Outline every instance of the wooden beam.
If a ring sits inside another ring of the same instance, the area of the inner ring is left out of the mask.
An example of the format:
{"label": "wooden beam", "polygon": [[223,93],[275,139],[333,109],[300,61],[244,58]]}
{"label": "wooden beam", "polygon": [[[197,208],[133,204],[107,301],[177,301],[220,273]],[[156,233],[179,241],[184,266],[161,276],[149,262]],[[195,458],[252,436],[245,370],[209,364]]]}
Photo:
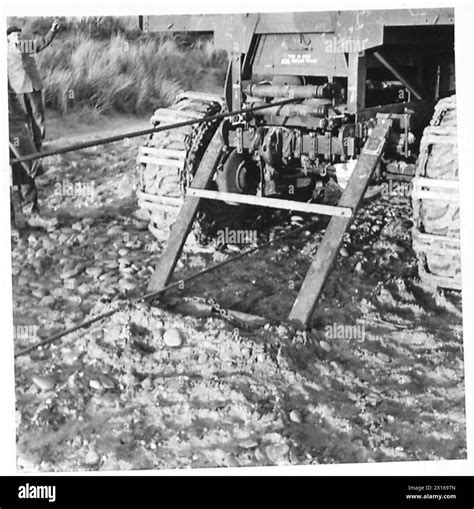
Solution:
{"label": "wooden beam", "polygon": [[[290,321],[300,328],[306,328],[322,291],[328,275],[336,258],[345,233],[352,222],[353,217],[340,217],[336,216],[331,218],[319,248],[306,276],[289,316]],[[382,154],[389,131],[391,120],[384,119],[379,122],[366,142],[345,190],[342,195],[338,205],[342,207],[350,207],[354,211],[354,215],[362,200],[373,172]]]}
{"label": "wooden beam", "polygon": [[[153,292],[162,289],[169,281],[178,260],[187,237],[190,231],[198,209],[201,198],[187,195],[175,223],[172,227],[166,247],[162,253],[147,287],[147,292]],[[205,188],[209,183],[216,169],[216,165],[223,145],[221,131],[218,127],[200,163],[193,180],[194,187],[199,188]]]}
{"label": "wooden beam", "polygon": [[332,216],[349,217],[352,215],[352,209],[348,207],[331,206],[323,204],[300,202],[289,200],[264,197],[242,194],[224,192],[200,189],[195,189],[192,187],[188,189],[188,195],[197,197],[222,201],[238,203],[263,207],[277,208],[282,209],[301,212],[319,214]]}
{"label": "wooden beam", "polygon": [[350,113],[356,113],[364,108],[365,108],[366,82],[366,55],[363,56],[358,53],[348,53],[348,89],[347,106]]}

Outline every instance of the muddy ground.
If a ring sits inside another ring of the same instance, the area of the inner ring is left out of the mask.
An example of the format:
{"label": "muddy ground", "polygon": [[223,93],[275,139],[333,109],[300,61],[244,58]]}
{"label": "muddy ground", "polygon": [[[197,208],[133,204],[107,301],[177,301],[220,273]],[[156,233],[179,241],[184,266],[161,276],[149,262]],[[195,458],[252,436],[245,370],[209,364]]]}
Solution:
{"label": "muddy ground", "polygon": [[[283,243],[278,243],[168,293],[166,299],[154,306],[129,301],[142,293],[164,244],[156,242],[144,223],[134,216],[135,155],[142,140],[137,139],[69,154],[48,160],[48,171],[38,182],[43,213],[60,218],[60,226],[53,232],[25,229],[12,237],[12,257],[15,348],[17,352],[63,328],[118,306],[117,314],[48,346],[16,358],[17,435],[18,469],[25,471],[115,470],[458,459],[466,458],[461,294],[425,287],[417,278],[410,236],[411,203],[403,198],[381,194],[364,202],[328,281],[309,332],[297,332],[285,320],[325,228],[325,221],[279,214],[258,228],[261,241],[304,224],[308,226]],[[214,298],[221,306],[265,317],[264,325],[250,330],[214,313],[198,317],[179,314],[179,302]],[[230,246],[220,253],[188,243],[177,269],[176,280],[240,252],[243,246]],[[129,129],[120,119],[87,129],[66,123],[66,119],[52,119],[50,132],[57,138],[50,146]],[[76,183],[74,196],[67,195],[65,181]],[[146,121],[136,120],[132,128],[147,127]]]}

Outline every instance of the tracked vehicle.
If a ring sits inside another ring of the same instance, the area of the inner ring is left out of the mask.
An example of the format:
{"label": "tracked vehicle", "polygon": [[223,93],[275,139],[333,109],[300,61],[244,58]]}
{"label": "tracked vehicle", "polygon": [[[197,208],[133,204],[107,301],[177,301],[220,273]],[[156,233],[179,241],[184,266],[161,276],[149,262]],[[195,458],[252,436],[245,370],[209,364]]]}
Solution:
{"label": "tracked vehicle", "polygon": [[[141,175],[137,198],[143,215],[150,221],[150,229],[159,239],[170,237],[148,289],[159,290],[168,282],[192,224],[201,240],[208,239],[219,226],[236,224],[245,214],[249,205],[285,208],[333,216],[289,317],[298,326],[306,327],[347,230],[369,184],[388,180],[408,182],[412,189],[413,213],[413,247],[417,254],[420,278],[439,287],[460,289],[460,258],[458,173],[456,146],[456,115],[454,65],[454,13],[452,9],[401,10],[316,12],[173,16],[141,16],[140,25],[144,31],[162,33],[171,31],[213,34],[215,46],[228,50],[229,63],[223,97],[192,92],[180,94],[171,108],[157,108],[151,119],[153,125],[163,125],[228,112],[238,112],[230,117],[151,134],[137,156]],[[330,182],[337,183],[344,192],[336,205],[325,203],[325,190]],[[287,98],[287,104],[271,106]],[[261,104],[269,108],[254,111]]]}

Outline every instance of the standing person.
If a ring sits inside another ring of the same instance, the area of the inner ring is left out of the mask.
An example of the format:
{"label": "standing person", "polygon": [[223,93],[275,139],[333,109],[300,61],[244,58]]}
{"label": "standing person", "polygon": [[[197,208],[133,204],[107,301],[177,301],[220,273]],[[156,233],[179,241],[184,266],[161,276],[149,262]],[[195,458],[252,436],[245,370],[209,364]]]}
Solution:
{"label": "standing person", "polygon": [[36,54],[44,49],[51,43],[59,29],[59,23],[54,21],[50,30],[45,36],[29,40],[22,40],[21,29],[17,26],[12,26],[7,29],[8,51],[8,78],[13,91],[18,94],[18,98],[26,113],[30,124],[36,150],[41,151],[42,145],[45,135],[45,118],[42,92],[43,84],[36,63]]}
{"label": "standing person", "polygon": [[[11,163],[12,177],[11,211],[14,228],[22,228],[27,225],[31,227],[38,227],[49,229],[56,227],[58,223],[56,219],[45,219],[39,213],[37,188],[35,182],[35,178],[43,173],[43,168],[40,160]],[[9,132],[10,160],[35,153],[36,149],[31,136],[27,116],[20,104],[17,95],[8,83]],[[18,192],[14,193],[16,187]]]}

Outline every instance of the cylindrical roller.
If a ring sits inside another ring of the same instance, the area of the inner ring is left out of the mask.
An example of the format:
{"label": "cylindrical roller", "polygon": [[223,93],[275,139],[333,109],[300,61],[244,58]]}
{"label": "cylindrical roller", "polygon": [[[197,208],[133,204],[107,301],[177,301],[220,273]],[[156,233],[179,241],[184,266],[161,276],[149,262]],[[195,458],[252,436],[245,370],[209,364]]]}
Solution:
{"label": "cylindrical roller", "polygon": [[255,111],[254,114],[259,115],[269,115],[283,117],[318,117],[320,118],[328,116],[328,113],[332,105],[330,101],[322,101],[317,103],[291,104],[280,106],[270,107],[264,110]]}
{"label": "cylindrical roller", "polygon": [[300,99],[323,98],[329,99],[333,97],[335,89],[334,84],[314,85],[280,85],[254,84],[248,86],[246,93],[255,97],[273,98],[276,97],[290,97]]}

